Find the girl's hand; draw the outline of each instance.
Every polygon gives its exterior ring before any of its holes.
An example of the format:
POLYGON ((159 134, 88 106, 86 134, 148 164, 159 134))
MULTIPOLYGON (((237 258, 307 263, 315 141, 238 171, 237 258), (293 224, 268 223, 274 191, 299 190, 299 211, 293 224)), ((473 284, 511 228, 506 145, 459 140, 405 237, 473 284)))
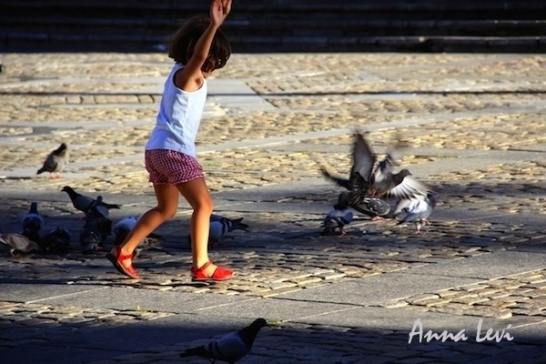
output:
POLYGON ((220 26, 227 17, 231 9, 232 0, 213 0, 210 10, 210 15, 211 21, 215 26, 220 26))

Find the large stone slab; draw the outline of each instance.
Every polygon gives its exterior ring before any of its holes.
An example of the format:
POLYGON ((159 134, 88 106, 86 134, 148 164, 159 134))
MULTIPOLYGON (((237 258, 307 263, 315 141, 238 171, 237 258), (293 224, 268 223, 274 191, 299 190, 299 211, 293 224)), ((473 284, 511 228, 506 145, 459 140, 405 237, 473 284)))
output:
POLYGON ((454 277, 420 274, 419 275, 413 274, 407 269, 404 273, 391 273, 370 277, 363 279, 355 279, 342 281, 331 284, 276 296, 280 299, 298 300, 314 302, 322 302, 348 304, 366 306, 383 304, 388 301, 410 296, 467 284, 478 283, 480 279, 472 278, 454 277))
POLYGON ((243 304, 252 306, 256 298, 243 296, 215 295, 207 295, 191 293, 158 291, 154 290, 112 287, 106 287, 98 291, 83 291, 60 297, 54 296, 42 299, 41 302, 54 305, 65 305, 85 307, 91 307, 99 309, 134 310, 138 307, 142 309, 154 311, 177 313, 195 313, 204 309, 209 308, 215 310, 218 306, 223 307, 231 305, 236 306, 243 304))

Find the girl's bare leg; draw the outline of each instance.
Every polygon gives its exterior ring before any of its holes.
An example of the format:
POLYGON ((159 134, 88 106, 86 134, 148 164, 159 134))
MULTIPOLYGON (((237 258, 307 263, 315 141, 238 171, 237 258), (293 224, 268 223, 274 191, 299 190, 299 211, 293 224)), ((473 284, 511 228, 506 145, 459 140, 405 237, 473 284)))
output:
MULTIPOLYGON (((193 212, 190 225, 190 229, 192 245, 192 268, 197 269, 201 267, 209 261, 208 252, 208 243, 210 223, 210 217, 213 211, 214 205, 204 178, 199 178, 186 183, 177 185, 177 188, 193 209, 193 212)), ((212 264, 202 273, 208 276, 212 275, 216 269, 216 265, 212 264)))
MULTIPOLYGON (((177 186, 165 184, 160 185, 154 185, 154 188, 158 204, 153 208, 148 211, 140 218, 135 226, 120 245, 121 254, 132 254, 142 240, 162 224, 166 221, 174 217, 178 209, 179 193, 177 186)), ((121 262, 125 267, 129 267, 133 263, 129 258, 121 262)))

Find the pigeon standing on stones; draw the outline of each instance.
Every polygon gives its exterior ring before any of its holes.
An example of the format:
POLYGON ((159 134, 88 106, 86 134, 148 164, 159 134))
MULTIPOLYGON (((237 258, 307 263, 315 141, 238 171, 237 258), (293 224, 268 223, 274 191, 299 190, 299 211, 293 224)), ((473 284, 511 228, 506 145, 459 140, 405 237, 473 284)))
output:
POLYGON ((130 216, 122 219, 117 222, 113 225, 112 232, 114 236, 114 245, 120 245, 124 241, 126 237, 129 233, 135 226, 140 216, 130 216))
POLYGON ((0 243, 4 244, 9 250, 12 257, 20 257, 22 253, 28 253, 35 250, 39 250, 38 244, 27 237, 21 234, 15 233, 4 233, 0 228, 0 243))
POLYGON ((66 144, 62 143, 59 147, 50 153, 46 158, 41 168, 37 170, 37 174, 40 174, 44 172, 50 172, 50 177, 60 177, 59 171, 60 173, 68 163, 69 157, 68 149, 66 144))
POLYGON ((100 213, 96 207, 97 206, 93 206, 87 210, 85 223, 80 233, 80 243, 82 247, 82 251, 85 253, 89 253, 102 249, 107 238, 112 232, 112 221, 100 213))
POLYGON ((58 254, 62 254, 68 252, 70 245, 70 234, 68 230, 59 226, 55 227, 57 228, 51 230, 44 235, 40 244, 41 250, 46 253, 58 254))
POLYGON ((248 231, 249 226, 242 222, 243 218, 231 219, 218 215, 212 214, 211 218, 209 234, 209 243, 211 242, 215 245, 220 243, 225 235, 226 234, 235 230, 241 230, 248 231))
POLYGON ((198 356, 207 359, 213 364, 216 360, 223 361, 231 364, 235 363, 249 353, 260 329, 268 325, 266 320, 262 318, 258 318, 250 325, 238 331, 231 332, 208 344, 186 350, 179 355, 182 357, 198 356))
POLYGON ((338 202, 333 206, 333 210, 329 211, 326 215, 322 222, 323 231, 321 233, 322 236, 335 235, 342 236, 347 234, 344 227, 353 221, 353 214, 348 205, 347 206, 346 193, 341 193, 338 198, 338 202))
POLYGON ((39 244, 41 239, 40 232, 44 224, 44 220, 42 216, 37 209, 37 202, 32 202, 29 209, 28 213, 23 216, 21 220, 22 234, 27 237, 34 242, 39 244))
POLYGON ((423 225, 431 224, 428 219, 437 203, 436 196, 432 193, 428 193, 424 195, 415 196, 409 199, 404 199, 399 202, 394 213, 398 215, 403 213, 407 213, 397 224, 397 225, 409 222, 414 222, 416 226, 416 233, 419 234, 423 225))
MULTIPOLYGON (((129 233, 135 226, 140 216, 130 216, 122 219, 115 223, 112 229, 112 232, 114 236, 114 244, 119 245, 123 242, 129 233)), ((151 233, 141 241, 135 251, 135 255, 138 256, 142 250, 159 249, 159 247, 164 240, 162 236, 154 233, 151 233)))
MULTIPOLYGON (((210 218, 209 239, 209 244, 216 246, 222 242, 223 238, 226 234, 235 230, 241 230, 248 231, 249 225, 242 222, 243 218, 231 219, 225 217, 217 214, 212 214, 210 218)), ((191 246, 191 236, 188 236, 188 240, 191 246)))
POLYGON ((342 236, 347 234, 344 227, 353 221, 353 213, 348 209, 335 209, 329 211, 323 221, 323 230, 320 235, 337 235, 342 236))
POLYGON ((96 200, 89 196, 83 195, 77 192, 69 186, 64 186, 61 192, 66 192, 70 198, 74 207, 79 210, 86 213, 92 205, 99 205, 99 210, 104 207, 108 210, 111 209, 119 209, 121 206, 117 204, 110 204, 103 201, 101 196, 96 200))

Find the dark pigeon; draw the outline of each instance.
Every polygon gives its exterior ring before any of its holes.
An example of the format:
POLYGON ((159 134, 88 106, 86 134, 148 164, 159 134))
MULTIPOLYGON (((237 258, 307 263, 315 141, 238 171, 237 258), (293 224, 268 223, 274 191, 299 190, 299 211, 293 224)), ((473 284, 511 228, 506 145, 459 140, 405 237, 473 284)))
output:
POLYGON ((69 186, 64 186, 61 191, 67 193, 71 200, 73 205, 76 209, 81 211, 85 213, 93 206, 98 206, 99 211, 103 207, 107 209, 119 209, 121 206, 117 204, 111 204, 103 202, 101 196, 96 200, 89 196, 83 195, 77 192, 69 186))
POLYGON ((51 230, 44 235, 40 244, 41 250, 46 253, 57 254, 63 254, 68 252, 70 247, 70 234, 68 230, 64 228, 57 226, 56 228, 51 230))
POLYGON ((262 318, 258 318, 250 325, 240 330, 229 333, 210 343, 203 346, 188 349, 179 355, 183 358, 193 356, 198 356, 207 359, 213 364, 218 360, 232 364, 235 363, 249 353, 260 329, 268 325, 266 320, 262 318))
POLYGON ((31 240, 39 244, 41 240, 41 234, 40 232, 44 224, 44 220, 42 216, 37 209, 37 202, 32 202, 29 209, 28 213, 23 216, 21 220, 22 234, 27 237, 31 240))
POLYGON ((324 168, 320 168, 323 176, 349 191, 346 198, 348 205, 352 207, 360 205, 366 197, 374 197, 380 199, 385 199, 389 197, 398 198, 407 198, 428 193, 427 187, 423 184, 411 177, 411 173, 407 169, 403 169, 398 172, 394 173, 393 168, 396 162, 393 156, 394 149, 389 152, 382 161, 378 161, 369 144, 360 132, 355 132, 352 153, 352 166, 348 179, 339 177, 333 175, 324 168))
POLYGON ((107 238, 112 232, 112 221, 108 218, 101 214, 95 206, 93 206, 86 211, 86 221, 80 233, 80 245, 81 243, 83 253, 88 253, 102 249, 107 238))
POLYGON ((60 173, 68 163, 69 155, 67 145, 63 142, 59 147, 50 153, 46 158, 41 168, 37 170, 37 175, 45 172, 49 172, 51 177, 60 177, 59 171, 60 173))

